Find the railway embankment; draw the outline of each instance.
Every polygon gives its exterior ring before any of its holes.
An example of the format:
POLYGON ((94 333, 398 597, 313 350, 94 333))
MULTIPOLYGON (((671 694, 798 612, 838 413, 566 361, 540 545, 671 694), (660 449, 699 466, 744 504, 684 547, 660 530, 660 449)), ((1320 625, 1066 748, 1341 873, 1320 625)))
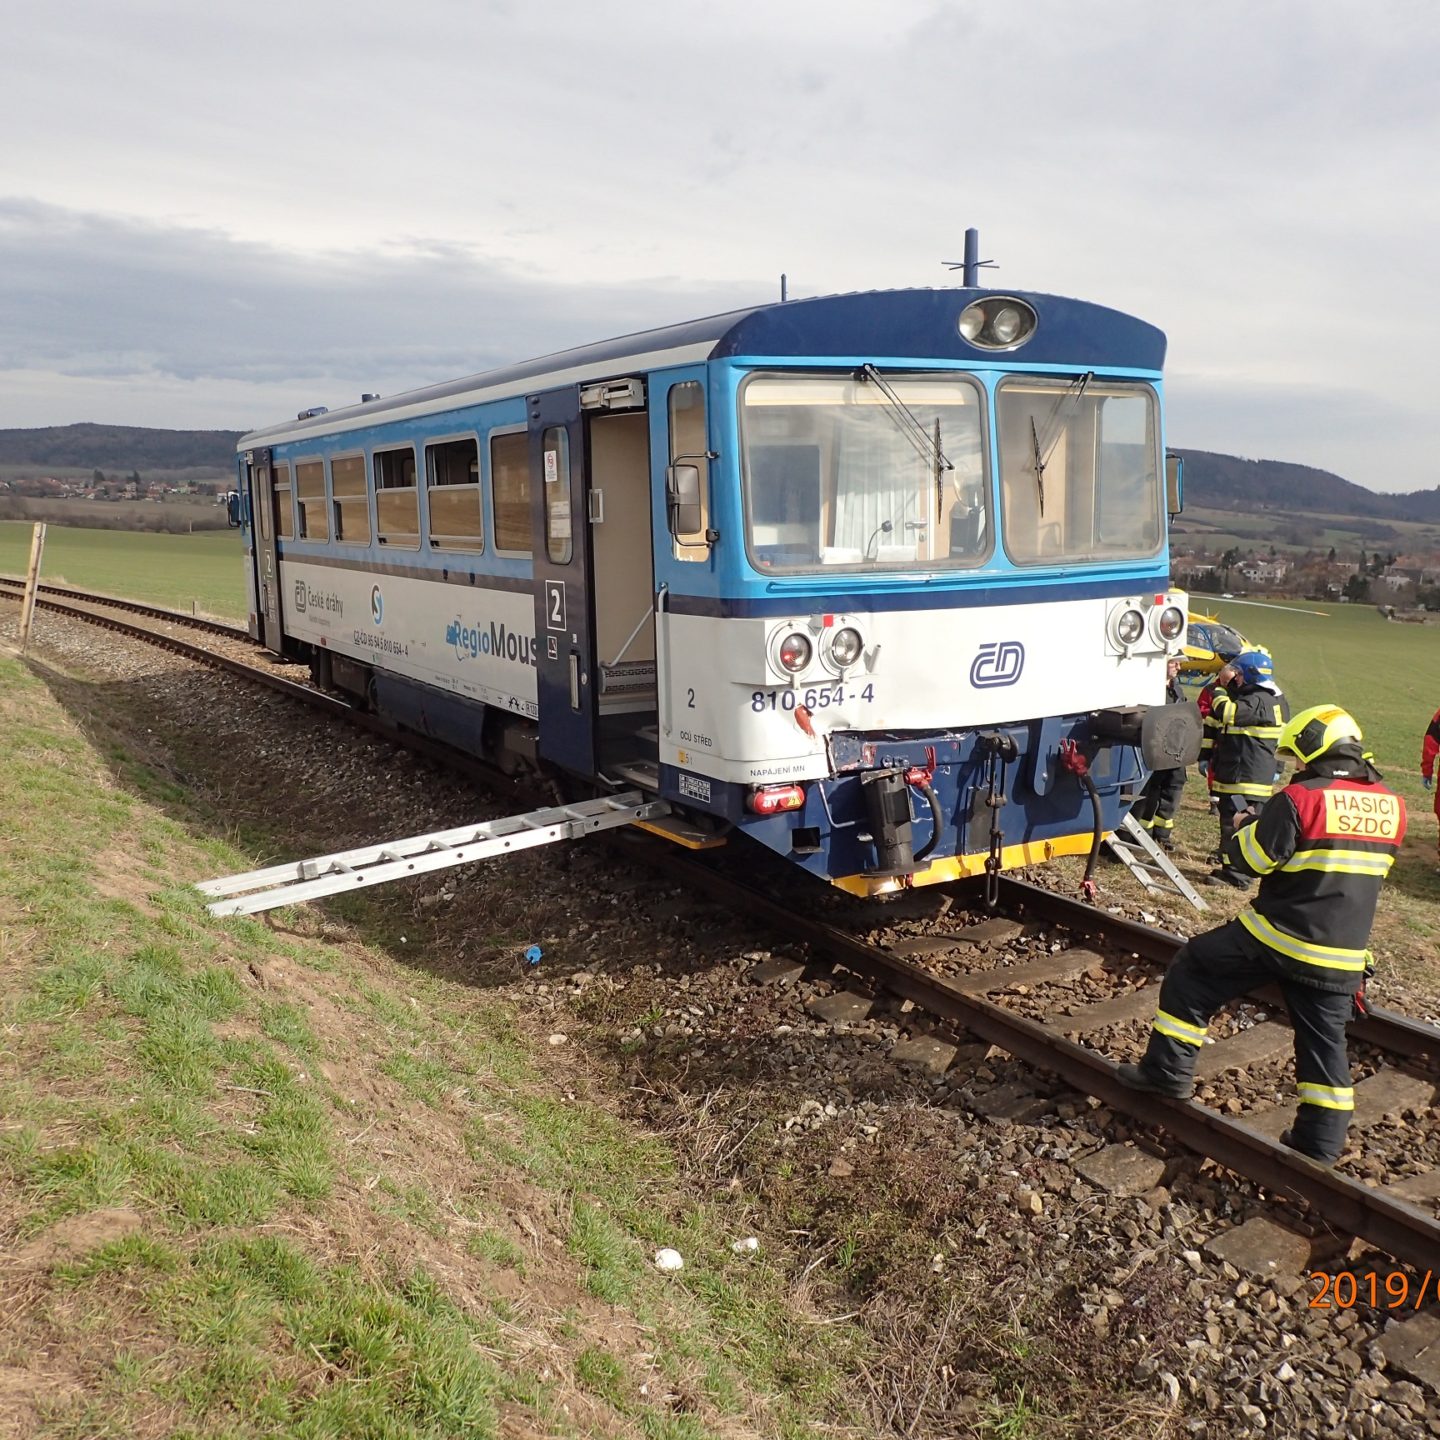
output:
MULTIPOLYGON (((222 835, 242 828, 211 781, 169 749, 165 727, 185 720, 186 667, 138 652, 127 676, 67 673, 43 661, 33 670, 0 653, 0 813, 5 861, 0 867, 0 1311, 0 1431, 8 1435, 687 1435, 803 1433, 812 1424, 845 1422, 858 1329, 792 1294, 779 1256, 733 1252, 747 1209, 691 1190, 669 1142, 618 1116, 550 1015, 426 967, 422 931, 377 938, 335 914, 297 913, 280 925, 209 921, 188 882, 251 857, 222 835), (665 1275, 652 1262, 662 1245, 684 1255, 684 1271, 665 1275), (132 741, 146 694, 171 701, 132 741)), ((293 775, 278 768, 268 820, 292 825, 293 775)), ((293 728, 277 726, 260 750, 293 741, 293 728)), ((256 755, 229 752, 248 771, 256 755)))
MULTIPOLYGON (((362 1432, 381 1415, 415 1433, 718 1435, 1440 1434, 1434 1391, 1394 1338, 1409 1317, 1366 1303, 1316 1308, 1309 1267, 1364 1269, 1342 1245, 1239 1250, 1232 1237, 1284 1207, 1224 1170, 1166 1152, 1153 1133, 983 1047, 926 1050, 904 1005, 859 1006, 800 949, 600 846, 537 853, 257 921, 209 921, 185 884, 249 865, 488 817, 503 807, 426 761, 139 642, 47 615, 31 670, 5 660, 0 715, 20 763, 4 767, 6 840, 19 859, 0 876, 7 1028, 0 1080, 7 1094, 0 1246, 23 1325, 0 1343, 5 1403, 18 1394, 32 1430, 362 1432), (677 1274, 653 1268, 661 1244, 686 1257, 677 1274)), ((890 916, 890 942, 954 928, 960 946, 1048 955, 1065 938, 1025 924, 976 935, 934 895, 890 916)))

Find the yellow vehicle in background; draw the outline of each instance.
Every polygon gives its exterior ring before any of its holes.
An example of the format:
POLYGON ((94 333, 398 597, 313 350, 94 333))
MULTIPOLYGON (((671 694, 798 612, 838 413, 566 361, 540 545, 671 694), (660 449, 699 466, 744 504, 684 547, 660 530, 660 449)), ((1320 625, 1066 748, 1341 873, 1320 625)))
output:
POLYGON ((1270 655, 1268 648, 1250 641, 1238 631, 1215 617, 1192 612, 1188 614, 1184 658, 1180 678, 1182 682, 1198 688, 1242 652, 1254 650, 1270 655))

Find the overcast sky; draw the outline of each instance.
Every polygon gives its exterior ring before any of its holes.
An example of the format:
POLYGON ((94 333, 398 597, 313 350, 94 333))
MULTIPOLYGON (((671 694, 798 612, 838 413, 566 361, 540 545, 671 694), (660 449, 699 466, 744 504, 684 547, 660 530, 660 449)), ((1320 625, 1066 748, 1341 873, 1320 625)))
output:
POLYGON ((1428 354, 1440 315, 1436 235, 1440 233, 1440 14, 1429 0, 1210 0, 1205 4, 1056 0, 643 0, 607 5, 560 0, 248 0, 240 7, 171 0, 51 0, 7 12, 0 84, 0 428, 81 422, 247 429, 372 390, 388 394, 570 345, 776 297, 783 270, 794 294, 957 283, 941 262, 962 257, 965 226, 978 226, 990 285, 1081 296, 1137 314, 1168 332, 1169 444, 1322 466, 1377 490, 1437 485, 1428 354))

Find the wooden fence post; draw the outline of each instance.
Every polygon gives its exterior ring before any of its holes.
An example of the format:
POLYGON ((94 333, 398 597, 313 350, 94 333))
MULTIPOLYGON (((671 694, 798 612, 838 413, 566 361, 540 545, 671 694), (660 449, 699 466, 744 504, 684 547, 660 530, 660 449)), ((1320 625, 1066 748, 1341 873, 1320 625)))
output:
POLYGON ((33 528, 32 541, 19 629, 19 647, 22 655, 26 652, 33 618, 46 530, 45 523, 37 522, 33 528))

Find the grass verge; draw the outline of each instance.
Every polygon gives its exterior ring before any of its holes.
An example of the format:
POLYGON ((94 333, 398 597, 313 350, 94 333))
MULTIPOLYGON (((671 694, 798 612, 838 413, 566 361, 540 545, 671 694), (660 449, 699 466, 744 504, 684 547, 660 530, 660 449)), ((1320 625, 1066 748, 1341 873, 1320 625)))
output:
POLYGON ((634 1435, 670 1440, 716 1435, 842 1433, 853 1414, 848 1373, 863 1362, 864 1340, 849 1324, 821 1325, 790 1293, 783 1263, 733 1254, 724 1203, 689 1194, 667 1145, 622 1123, 590 1097, 584 1071, 493 996, 405 968, 346 933, 339 945, 250 919, 210 921, 187 882, 253 862, 184 822, 183 799, 108 741, 98 750, 27 668, 0 656, 0 723, 8 739, 0 791, 0 1223, 0 1289, 8 1322, 0 1336, 0 1416, 17 1435, 371 1436, 634 1435), (685 1254, 681 1275, 661 1276, 649 1260, 661 1243, 685 1254))

